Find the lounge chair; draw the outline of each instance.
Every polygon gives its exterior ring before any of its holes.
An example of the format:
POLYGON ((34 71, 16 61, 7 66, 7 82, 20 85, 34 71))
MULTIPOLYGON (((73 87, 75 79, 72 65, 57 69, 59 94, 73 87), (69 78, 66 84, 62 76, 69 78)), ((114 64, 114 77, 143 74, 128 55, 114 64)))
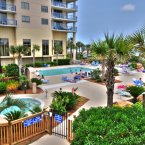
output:
POLYGON ((75 80, 71 78, 66 77, 68 76, 63 76, 62 79, 65 83, 66 82, 76 83, 76 80, 75 80))
POLYGON ((94 61, 90 64, 93 66, 98 66, 99 65, 98 61, 94 61))
POLYGON ((133 82, 136 86, 140 87, 144 85, 142 81, 141 83, 141 81, 134 78, 133 77, 133 82))

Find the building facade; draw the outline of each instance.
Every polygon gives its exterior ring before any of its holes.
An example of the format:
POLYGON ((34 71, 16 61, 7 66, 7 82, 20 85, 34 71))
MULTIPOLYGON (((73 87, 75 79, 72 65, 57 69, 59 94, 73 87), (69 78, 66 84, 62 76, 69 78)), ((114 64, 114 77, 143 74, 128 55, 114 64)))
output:
MULTIPOLYGON (((32 50, 34 43, 40 46, 40 51, 36 51, 36 60, 43 60, 47 61, 55 59, 56 55, 54 49, 55 45, 58 44, 63 48, 59 53, 60 58, 66 58, 66 52, 68 32, 73 34, 73 40, 75 44, 75 36, 77 31, 76 26, 77 19, 76 14, 77 11, 76 0, 0 0, 0 55, 3 66, 13 62, 13 58, 9 51, 9 47, 12 46, 23 45, 27 46, 32 50)), ((24 63, 28 63, 32 62, 32 51, 30 51, 30 53, 23 57, 24 63)))

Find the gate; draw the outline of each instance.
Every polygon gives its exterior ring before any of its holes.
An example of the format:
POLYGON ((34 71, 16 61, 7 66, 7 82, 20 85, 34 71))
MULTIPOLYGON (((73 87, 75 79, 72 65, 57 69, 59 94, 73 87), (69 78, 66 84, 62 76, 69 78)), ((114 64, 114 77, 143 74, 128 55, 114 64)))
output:
POLYGON ((52 112, 52 117, 51 118, 52 120, 50 121, 52 122, 51 124, 52 126, 51 125, 52 130, 52 134, 63 138, 68 139, 68 113, 66 113, 60 114, 56 112, 52 112))

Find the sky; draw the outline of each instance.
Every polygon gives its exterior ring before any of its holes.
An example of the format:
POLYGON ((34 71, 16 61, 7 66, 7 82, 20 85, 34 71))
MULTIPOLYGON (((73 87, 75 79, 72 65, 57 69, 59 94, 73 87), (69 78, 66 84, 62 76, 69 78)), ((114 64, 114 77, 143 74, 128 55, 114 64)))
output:
POLYGON ((131 34, 145 25, 145 0, 78 0, 77 4, 78 6, 78 10, 77 14, 78 18, 77 27, 77 41, 81 41, 86 44, 99 39, 103 39, 104 33, 108 32, 111 34, 113 33, 118 34, 122 33, 126 35, 131 34))

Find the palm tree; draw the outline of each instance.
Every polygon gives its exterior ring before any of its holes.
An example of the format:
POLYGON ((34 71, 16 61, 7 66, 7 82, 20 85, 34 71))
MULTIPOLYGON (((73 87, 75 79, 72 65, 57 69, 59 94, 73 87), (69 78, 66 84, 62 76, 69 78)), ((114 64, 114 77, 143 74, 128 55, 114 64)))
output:
POLYGON ((15 46, 11 46, 9 49, 10 52, 13 56, 13 61, 15 64, 15 59, 14 54, 15 56, 16 52, 15 46))
POLYGON ((16 53, 18 56, 18 61, 19 71, 19 75, 21 75, 22 61, 22 54, 25 55, 29 53, 30 52, 30 48, 26 46, 20 45, 16 46, 15 47, 16 53))
POLYGON ((89 52, 91 48, 91 45, 90 44, 86 44, 85 47, 85 48, 87 52, 87 58, 89 53, 89 52))
POLYGON ((17 107, 22 109, 26 108, 26 103, 23 101, 19 99, 13 99, 10 94, 7 94, 5 98, 4 98, 0 104, 0 112, 2 112, 4 110, 13 106, 17 106, 17 107))
POLYGON ((79 55, 81 51, 81 48, 85 47, 85 46, 82 42, 78 41, 76 44, 76 47, 79 51, 79 55))
POLYGON ((27 116, 27 113, 26 115, 23 111, 13 110, 15 111, 11 111, 3 115, 7 116, 6 117, 6 120, 11 121, 19 119, 27 116))
POLYGON ((108 33, 106 34, 105 35, 105 41, 107 49, 106 68, 107 66, 106 76, 106 80, 107 96, 107 106, 110 107, 113 105, 113 101, 114 87, 114 83, 115 79, 114 74, 114 69, 117 58, 118 59, 122 57, 122 58, 127 56, 128 54, 129 56, 129 51, 127 51, 131 49, 129 44, 127 40, 124 38, 122 34, 119 36, 115 36, 114 34, 110 36, 108 33))
POLYGON ((102 61, 102 81, 104 81, 105 75, 105 61, 107 57, 107 49, 108 51, 106 44, 106 42, 104 41, 99 41, 101 40, 97 41, 94 41, 91 46, 92 50, 92 55, 94 56, 98 56, 96 57, 102 61))
POLYGON ((55 43, 54 48, 53 47, 54 51, 54 52, 56 55, 56 62, 58 66, 58 55, 62 53, 63 52, 63 48, 62 47, 59 43, 55 43))
POLYGON ((35 67, 35 53, 36 51, 40 51, 40 46, 35 44, 34 43, 32 51, 33 55, 33 67, 35 67))
POLYGON ((129 40, 132 46, 133 48, 134 46, 134 49, 138 51, 140 54, 138 54, 142 57, 144 57, 145 55, 145 27, 141 28, 140 30, 138 30, 131 35, 128 36, 128 40, 129 40))

